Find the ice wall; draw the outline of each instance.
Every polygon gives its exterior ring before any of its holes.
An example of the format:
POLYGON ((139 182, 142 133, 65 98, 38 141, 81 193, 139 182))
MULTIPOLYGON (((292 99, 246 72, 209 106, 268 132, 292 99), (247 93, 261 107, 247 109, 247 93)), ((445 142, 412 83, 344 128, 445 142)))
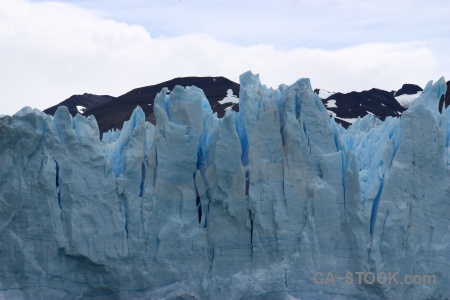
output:
POLYGON ((6 299, 243 299, 427 299, 449 298, 450 213, 450 109, 440 114, 437 105, 446 87, 444 79, 428 84, 423 93, 400 118, 379 122, 371 116, 358 120, 346 131, 332 120, 306 78, 274 90, 261 85, 258 76, 248 72, 241 75, 240 112, 227 111, 223 119, 217 119, 201 89, 177 87, 169 94, 164 88, 155 100, 156 126, 145 122, 144 112, 138 107, 122 130, 106 133, 101 142, 95 118, 78 115, 73 119, 66 108, 60 107, 53 118, 38 111, 25 108, 13 116, 0 118, 0 295, 6 299), (436 275, 436 284, 358 284, 356 272, 398 272, 399 280, 405 275, 436 275), (336 283, 320 284, 313 280, 317 272, 334 274, 336 283), (354 273, 352 285, 338 279, 348 272, 354 273))

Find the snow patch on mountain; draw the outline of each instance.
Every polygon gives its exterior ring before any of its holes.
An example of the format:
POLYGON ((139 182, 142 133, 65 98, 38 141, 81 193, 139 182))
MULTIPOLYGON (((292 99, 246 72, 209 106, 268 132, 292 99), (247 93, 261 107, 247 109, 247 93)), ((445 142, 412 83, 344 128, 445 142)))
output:
POLYGON ((326 99, 332 95, 336 93, 335 92, 331 92, 321 89, 320 90, 319 88, 318 93, 319 98, 324 99, 326 99))
POLYGON ((335 112, 328 110, 327 111, 330 117, 334 117, 334 119, 337 119, 342 120, 351 124, 351 123, 355 122, 358 118, 346 118, 338 117, 335 112))
POLYGON ((410 94, 412 95, 405 94, 398 96, 395 97, 399 104, 406 108, 408 108, 410 104, 422 94, 422 91, 420 91, 415 94, 410 94))
POLYGON ((231 103, 235 104, 239 103, 239 98, 235 95, 233 95, 233 91, 232 89, 228 89, 227 91, 227 95, 223 100, 217 101, 221 104, 231 103))
POLYGON ((327 101, 325 105, 328 108, 337 108, 336 101, 337 100, 333 100, 331 99, 327 101))
POLYGON ((339 119, 347 122, 351 124, 355 122, 358 118, 349 118, 335 117, 335 119, 339 119))
POLYGON ((84 113, 86 109, 86 107, 78 105, 76 107, 77 111, 81 114, 85 114, 84 113))

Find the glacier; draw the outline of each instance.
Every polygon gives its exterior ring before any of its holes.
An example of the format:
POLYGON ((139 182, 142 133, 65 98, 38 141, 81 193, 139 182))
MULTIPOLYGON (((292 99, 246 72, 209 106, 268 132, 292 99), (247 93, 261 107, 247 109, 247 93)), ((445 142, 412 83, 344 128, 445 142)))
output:
POLYGON ((446 90, 445 79, 430 82, 399 118, 388 118, 383 122, 370 115, 355 121, 347 130, 335 122, 311 87, 309 79, 301 79, 289 86, 283 84, 276 90, 260 84, 259 76, 247 71, 240 76, 239 113, 227 110, 222 120, 214 114, 202 90, 193 86, 162 90, 155 98, 156 126, 146 122, 144 112, 138 106, 122 129, 100 134, 95 118, 79 114, 73 119, 65 107, 59 107, 53 118, 28 106, 12 116, 3 116, 0 121, 0 297, 4 299, 444 299, 450 297, 450 117, 450 107, 439 112, 439 100, 446 90), (410 284, 357 281, 361 274, 398 273, 398 282, 406 276, 435 276, 435 283, 410 284), (353 283, 338 280, 352 273, 353 283))

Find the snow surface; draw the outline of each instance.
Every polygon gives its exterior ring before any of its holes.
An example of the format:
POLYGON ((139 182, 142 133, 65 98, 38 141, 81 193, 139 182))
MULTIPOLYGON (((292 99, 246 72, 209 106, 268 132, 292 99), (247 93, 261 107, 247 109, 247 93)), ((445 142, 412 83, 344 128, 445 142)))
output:
POLYGON ((122 129, 105 133, 101 142, 95 118, 78 115, 73 119, 66 107, 59 107, 53 117, 27 107, 9 118, 0 118, 0 248, 0 297, 6 299, 342 299, 444 299, 450 297, 448 264, 450 256, 450 109, 440 114, 438 108, 439 99, 446 89, 445 79, 428 84, 422 93, 399 118, 388 118, 383 122, 371 115, 356 119, 347 130, 333 121, 307 78, 275 90, 261 85, 258 76, 248 72, 241 75, 240 112, 227 110, 223 119, 218 119, 211 109, 203 91, 193 86, 187 89, 177 85, 169 96, 164 88, 154 99, 155 126, 147 122, 142 108, 137 108, 122 129), (436 275, 436 284, 358 284, 356 272, 397 272, 400 282, 405 275, 436 275), (317 284, 313 281, 315 272, 343 277, 352 271, 354 283, 317 284))
POLYGON ((422 91, 420 91, 415 94, 410 95, 406 94, 400 95, 401 96, 396 96, 395 98, 399 104, 406 108, 408 108, 412 101, 413 101, 419 97, 422 93, 422 91))
POLYGON ((79 106, 77 105, 76 107, 78 112, 81 114, 83 114, 85 112, 86 108, 83 106, 79 106))
POLYGON ((236 97, 238 96, 233 95, 233 93, 232 89, 228 89, 227 91, 227 95, 223 100, 217 101, 221 104, 232 103, 236 104, 239 103, 239 98, 236 97))
POLYGON ((339 119, 345 121, 349 123, 353 123, 358 119, 356 118, 348 118, 336 117, 334 118, 339 119))
POLYGON ((321 89, 319 89, 319 93, 318 94, 319 98, 324 99, 326 99, 332 95, 336 93, 335 92, 331 92, 321 89))
POLYGON ((328 112, 330 116, 334 117, 335 119, 339 119, 345 121, 349 123, 352 123, 356 121, 358 119, 356 118, 346 118, 338 117, 335 112, 333 112, 329 110, 326 111, 328 112))
POLYGON ((337 108, 336 101, 337 100, 328 100, 326 104, 324 105, 328 108, 337 108))

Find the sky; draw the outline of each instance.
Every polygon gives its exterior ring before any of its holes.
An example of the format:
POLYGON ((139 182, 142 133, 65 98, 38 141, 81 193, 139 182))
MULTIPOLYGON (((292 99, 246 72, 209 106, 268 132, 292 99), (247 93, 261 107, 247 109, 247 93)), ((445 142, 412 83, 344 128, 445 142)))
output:
POLYGON ((375 87, 387 90, 397 90, 405 83, 413 83, 424 87, 429 80, 437 80, 442 76, 450 79, 450 0, 384 0, 371 1, 357 0, 279 0, 275 1, 153 0, 84 0, 60 1, 0 0, 0 114, 13 114, 25 106, 43 110, 60 102, 75 94, 91 93, 101 95, 119 96, 135 88, 156 84, 176 77, 191 76, 224 76, 238 83, 239 75, 249 70, 259 74, 263 84, 275 88, 282 84, 291 84, 300 78, 310 78, 313 87, 338 92, 362 91, 375 87))

